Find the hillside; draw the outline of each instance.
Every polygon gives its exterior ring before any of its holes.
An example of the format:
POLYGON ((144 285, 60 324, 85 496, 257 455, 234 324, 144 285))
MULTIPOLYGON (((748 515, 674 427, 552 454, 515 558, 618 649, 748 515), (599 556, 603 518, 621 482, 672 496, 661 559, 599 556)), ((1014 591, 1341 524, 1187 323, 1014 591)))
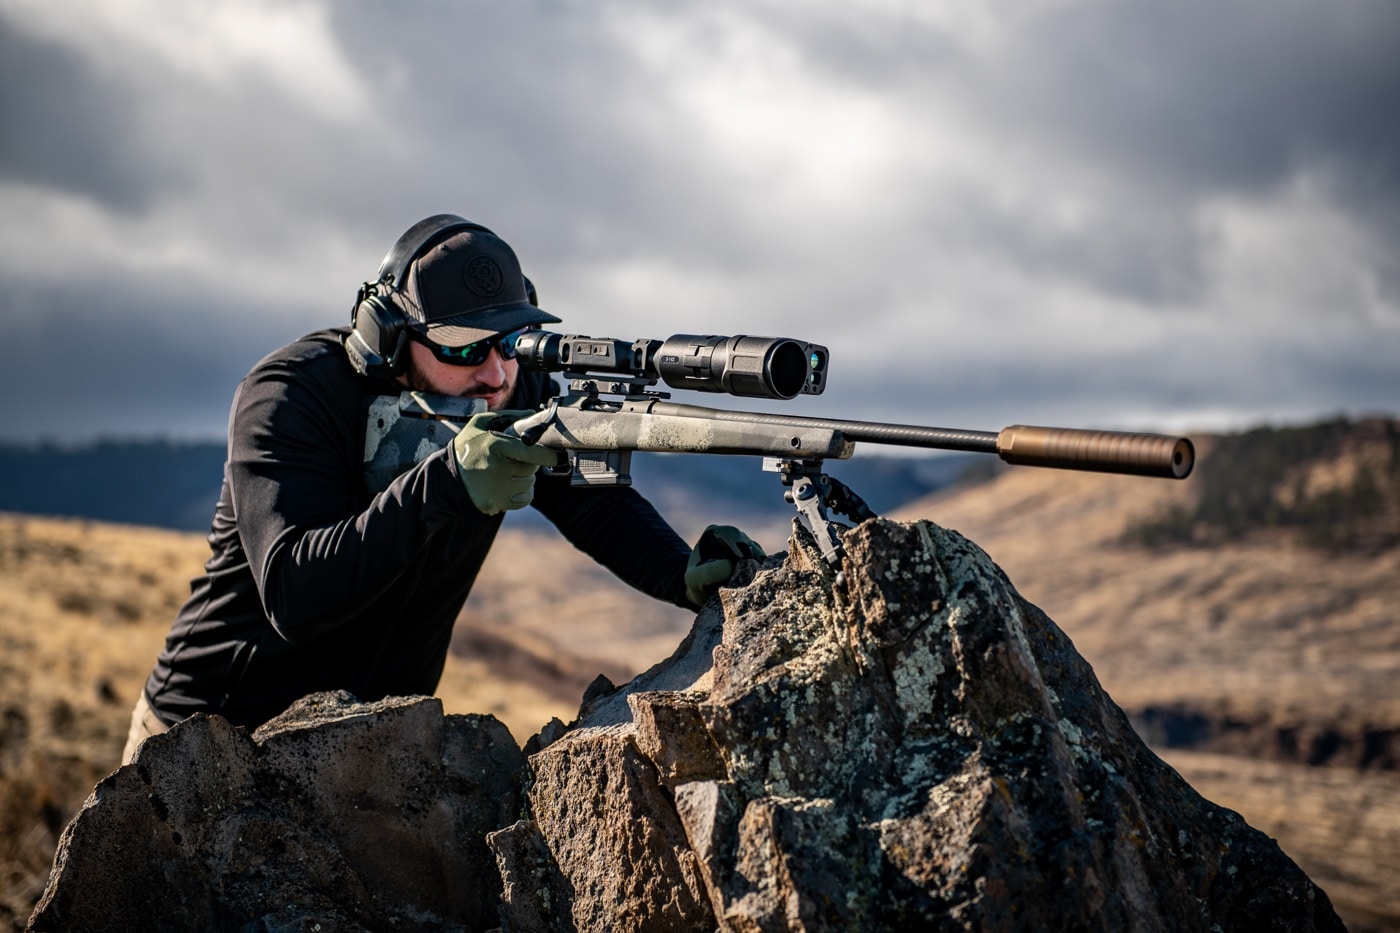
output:
MULTIPOLYGON (((1068 633, 1107 689, 1170 763, 1207 797, 1237 810, 1270 835, 1326 890, 1353 931, 1400 928, 1400 778, 1394 737, 1400 726, 1400 636, 1400 549, 1362 541, 1355 548, 1320 544, 1295 525, 1259 521, 1233 535, 1217 534, 1199 505, 1219 442, 1203 443, 1197 475, 1184 483, 1010 467, 982 486, 919 499, 889 517, 929 519, 965 534, 988 551, 1023 595, 1041 607, 1068 633), (1135 529, 1180 512, 1194 516, 1191 541, 1162 541, 1149 551, 1135 529)), ((57 835, 96 781, 116 766, 131 707, 172 615, 208 550, 201 534, 0 513, 0 925, 22 923, 46 875, 57 835)), ((669 654, 690 625, 690 613, 631 594, 552 533, 511 518, 461 618, 440 693, 449 712, 494 712, 522 743, 552 716, 572 719, 584 686, 600 672, 619 682, 669 654)), ((1378 447, 1349 430, 1288 468, 1271 489, 1298 489, 1297 476, 1359 477, 1351 459, 1380 464, 1378 447)), ((775 478, 755 471, 753 494, 769 497, 775 478)), ((1326 491, 1322 480, 1308 480, 1303 489, 1326 491)))
POLYGON ((1129 537, 1150 547, 1245 540, 1270 531, 1286 531, 1295 542, 1331 553, 1356 552, 1379 553, 1400 544, 1400 421, 1376 417, 1354 422, 1342 418, 1310 425, 1275 428, 1261 427, 1242 433, 1214 438, 1210 445, 1209 467, 1201 472, 1189 505, 1177 504, 1130 524, 1129 537))

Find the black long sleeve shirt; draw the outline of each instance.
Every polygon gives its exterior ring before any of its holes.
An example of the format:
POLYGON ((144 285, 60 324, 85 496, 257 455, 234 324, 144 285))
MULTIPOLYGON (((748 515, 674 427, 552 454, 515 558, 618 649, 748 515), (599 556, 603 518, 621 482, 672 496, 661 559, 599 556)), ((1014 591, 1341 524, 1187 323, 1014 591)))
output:
MULTIPOLYGON (((235 724, 256 727, 311 691, 345 689, 363 700, 433 693, 441 675, 453 627, 503 519, 477 511, 460 480, 450 445, 427 456, 377 492, 367 483, 364 460, 367 422, 374 399, 402 390, 393 380, 360 376, 348 363, 342 344, 344 328, 315 332, 263 359, 237 388, 231 409, 224 480, 209 536, 212 554, 173 623, 144 691, 157 716, 171 724, 197 712, 218 713, 235 724)), ((644 499, 629 487, 575 488, 565 478, 539 477, 533 503, 569 540, 632 586, 660 599, 687 607, 683 576, 690 549, 644 499)), ((511 408, 533 408, 547 396, 547 376, 522 371, 511 408)))

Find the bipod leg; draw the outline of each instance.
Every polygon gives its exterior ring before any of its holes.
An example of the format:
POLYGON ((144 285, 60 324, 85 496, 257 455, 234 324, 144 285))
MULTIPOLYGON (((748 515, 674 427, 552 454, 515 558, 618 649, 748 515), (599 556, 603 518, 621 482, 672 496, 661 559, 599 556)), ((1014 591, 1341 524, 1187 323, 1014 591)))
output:
POLYGON ((839 568, 843 551, 837 529, 847 527, 829 517, 828 508, 859 522, 876 515, 861 498, 844 483, 825 474, 820 460, 769 458, 764 460, 764 469, 779 473, 783 484, 788 487, 784 498, 796 507, 800 524, 811 534, 826 562, 837 570, 836 581, 840 587, 846 582, 839 568))
POLYGON ((831 509, 858 523, 878 516, 859 495, 841 480, 823 475, 827 488, 824 498, 831 509))

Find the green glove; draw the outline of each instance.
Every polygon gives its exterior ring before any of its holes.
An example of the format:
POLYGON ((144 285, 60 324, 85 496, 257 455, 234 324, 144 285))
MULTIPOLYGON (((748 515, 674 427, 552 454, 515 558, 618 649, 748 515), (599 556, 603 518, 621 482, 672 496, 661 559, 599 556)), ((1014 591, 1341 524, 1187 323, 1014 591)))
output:
POLYGON ((733 575, 738 559, 760 559, 766 556, 761 546, 735 527, 711 525, 705 531, 691 553, 685 575, 687 598, 697 607, 702 606, 715 591, 733 575))
POLYGON ((550 449, 525 444, 520 438, 500 432, 511 423, 533 413, 528 411, 508 410, 478 413, 471 418, 454 439, 453 444, 460 477, 474 505, 484 514, 491 515, 528 505, 532 499, 537 467, 557 463, 557 455, 550 449))

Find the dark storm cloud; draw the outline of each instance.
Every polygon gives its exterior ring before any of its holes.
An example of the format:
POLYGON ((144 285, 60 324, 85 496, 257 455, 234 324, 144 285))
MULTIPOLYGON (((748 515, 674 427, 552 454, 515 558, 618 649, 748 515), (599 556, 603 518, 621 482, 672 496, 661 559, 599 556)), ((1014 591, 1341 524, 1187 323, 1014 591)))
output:
POLYGON ((725 188, 726 166, 700 128, 677 117, 665 87, 639 66, 628 19, 646 10, 645 5, 526 2, 476 5, 467 16, 439 4, 416 5, 407 12, 377 5, 333 6, 337 34, 372 81, 384 109, 383 132, 420 142, 391 189, 365 193, 388 211, 396 203, 448 203, 518 230, 529 229, 535 257, 540 262, 593 262, 639 255, 683 257, 688 263, 726 265, 751 262, 761 244, 735 220, 743 216, 739 190, 725 188))
POLYGON ((248 331, 239 307, 211 298, 201 314, 192 314, 187 294, 152 283, 136 283, 114 293, 90 281, 37 291, 21 288, 7 294, 7 355, 16 365, 0 366, 0 398, 6 399, 2 438, 70 442, 104 438, 161 437, 204 439, 220 437, 234 387, 256 360, 282 341, 300 336, 291 327, 280 334, 248 331))
POLYGON ((882 30, 856 7, 791 23, 791 30, 803 33, 812 65, 884 93, 915 85, 945 87, 989 125, 1028 134, 1026 145, 1088 152, 1109 171, 1118 163, 1161 184, 1175 182, 1191 189, 1272 185, 1304 159, 1341 160, 1400 188, 1400 121, 1393 119, 1400 86, 1400 7, 1388 0, 1340 0, 1322 5, 1298 0, 1183 0, 1171 4, 1125 0, 1111 3, 1051 4, 1032 16, 1009 11, 1020 22, 981 44, 927 24, 890 22, 882 30))
POLYGON ((1049 17, 1007 53, 1008 67, 987 78, 988 111, 1016 120, 1051 154, 1065 152, 1130 177, 1152 198, 1189 205, 1211 195, 1263 196, 1308 170, 1398 248, 1400 229, 1393 206, 1400 202, 1400 122, 1395 116, 1400 87, 1400 6, 1383 0, 1347 0, 1329 4, 1259 2, 1113 3, 1077 7, 1049 17))
POLYGON ((1395 95, 1400 89, 1400 6, 1374 0, 1348 0, 1325 4, 1271 2, 1111 4, 1049 18, 1035 41, 1055 50, 1054 57, 1038 56, 1031 67, 1017 73, 1010 93, 1025 104, 1018 112, 1071 143, 1081 140, 1096 152, 1114 155, 1155 177, 1176 177, 1190 187, 1263 187, 1273 185, 1300 164, 1313 161, 1367 164, 1389 176, 1387 185, 1400 186, 1395 159, 1400 140, 1400 121, 1393 120, 1395 95))
POLYGON ((6 128, 0 135, 0 178, 36 184, 87 196, 123 210, 138 208, 171 182, 173 167, 169 160, 155 160, 138 135, 130 132, 137 115, 137 104, 100 76, 91 64, 66 47, 28 36, 0 10, 0 111, 6 128))
MULTIPOLYGON (((811 64, 837 78, 862 83, 874 94, 907 94, 916 87, 945 95, 989 133, 1044 164, 1046 186, 1061 186, 1064 194, 1103 208, 1083 230, 1066 231, 997 204, 991 192, 975 189, 956 193, 963 203, 952 211, 946 202, 929 216, 929 226, 953 243, 1000 250, 1037 269, 1053 268, 1117 293, 1156 303, 1199 296, 1204 272, 1200 257, 1215 247, 1192 213, 1210 196, 1264 197, 1308 168, 1359 219, 1400 250, 1400 53, 1400 6, 1386 0, 1346 0, 1322 5, 1292 0, 1184 0, 1178 3, 1126 2, 1052 5, 981 42, 922 22, 885 30, 854 6, 806 18, 791 27, 802 32, 811 64), (1085 169, 1077 179, 1056 171, 1068 165, 1085 169)), ((1386 269, 1391 289, 1400 284, 1394 264, 1386 269)), ((915 91, 910 121, 921 116, 915 91)))
POLYGON ((1124 430, 1187 431, 1237 429, 1257 421, 1294 422, 1341 413, 1395 413, 1397 406, 1395 343, 1357 336, 1342 338, 1316 333, 1309 342, 1271 338, 1250 342, 1178 340, 1135 352, 1098 353, 1066 343, 1040 354, 1010 354, 994 345, 926 355, 929 365, 916 365, 912 349, 896 368, 902 373, 897 394, 880 381, 866 380, 845 386, 838 399, 815 399, 800 413, 870 420, 907 421, 953 428, 996 430, 1013 423, 1052 424, 1124 430), (1229 374, 1228 393, 1222 393, 1221 372, 1229 374), (1254 413, 1241 422, 1238 412, 1254 413))
MULTIPOLYGON (((929 25, 852 8, 823 8, 795 18, 761 6, 745 11, 792 41, 814 72, 904 104, 913 131, 930 90, 954 100, 995 138, 1028 151, 1048 169, 1045 182, 1088 210, 1076 230, 998 199, 991 186, 930 184, 921 192, 916 168, 908 191, 922 232, 946 250, 1012 256, 1026 270, 1071 279, 1152 305, 1192 301, 1207 285, 1203 258, 1217 246, 1195 209, 1213 194, 1265 192, 1305 161, 1337 168, 1333 181, 1382 220, 1396 121, 1382 118, 1399 67, 1383 52, 1396 29, 1392 7, 1344 2, 1337 12, 1295 5, 1279 16, 1270 4, 1125 4, 1085 5, 1046 12, 982 49, 929 25), (1082 166, 1071 176, 1056 170, 1067 164, 1082 166)), ((432 3, 401 11, 341 4, 331 8, 338 36, 374 91, 378 112, 366 138, 382 134, 411 148, 398 162, 377 164, 349 148, 339 169, 382 179, 357 193, 359 207, 377 215, 415 219, 402 205, 442 205, 529 234, 533 260, 545 263, 602 262, 640 255, 729 271, 771 262, 783 248, 759 222, 763 208, 726 184, 733 169, 700 128, 675 116, 665 88, 649 78, 624 42, 631 5, 521 4, 476 7, 465 17, 432 3)), ((716 68, 724 67, 719 38, 697 26, 687 38, 715 44, 716 68)))

